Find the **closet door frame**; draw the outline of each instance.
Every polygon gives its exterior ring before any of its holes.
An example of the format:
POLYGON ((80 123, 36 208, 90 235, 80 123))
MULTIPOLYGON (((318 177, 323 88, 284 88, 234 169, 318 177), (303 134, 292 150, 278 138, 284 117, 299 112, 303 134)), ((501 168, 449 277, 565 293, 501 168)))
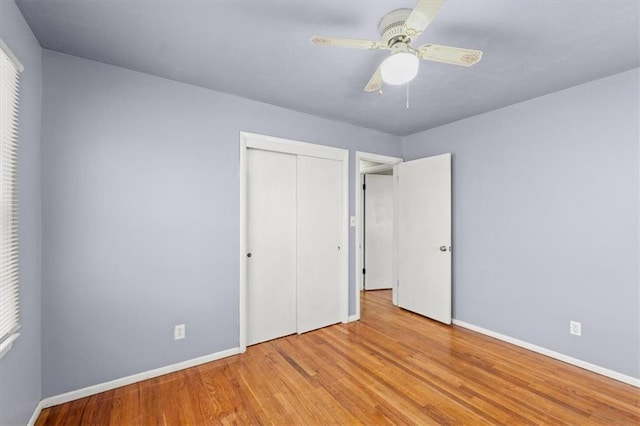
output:
POLYGON ((239 348, 241 353, 246 351, 247 345, 247 192, 247 164, 246 159, 247 149, 256 149, 335 160, 340 161, 342 166, 342 214, 341 227, 340 282, 341 293, 340 291, 341 320, 344 324, 348 321, 349 288, 348 277, 349 229, 349 208, 348 191, 349 179, 348 172, 349 164, 348 160, 349 152, 345 149, 338 148, 264 135, 257 134, 241 131, 240 136, 240 204, 239 279, 239 348))

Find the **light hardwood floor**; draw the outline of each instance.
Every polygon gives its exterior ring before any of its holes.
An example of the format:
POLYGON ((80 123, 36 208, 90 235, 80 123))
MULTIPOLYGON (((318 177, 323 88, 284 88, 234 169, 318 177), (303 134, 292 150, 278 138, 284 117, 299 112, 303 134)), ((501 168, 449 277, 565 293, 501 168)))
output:
POLYGON ((43 410, 36 425, 119 425, 256 424, 505 424, 640 425, 640 389, 455 326, 446 326, 391 306, 391 291, 374 291, 362 295, 362 321, 333 326, 298 336, 294 335, 250 347, 246 353, 142 382, 43 410))

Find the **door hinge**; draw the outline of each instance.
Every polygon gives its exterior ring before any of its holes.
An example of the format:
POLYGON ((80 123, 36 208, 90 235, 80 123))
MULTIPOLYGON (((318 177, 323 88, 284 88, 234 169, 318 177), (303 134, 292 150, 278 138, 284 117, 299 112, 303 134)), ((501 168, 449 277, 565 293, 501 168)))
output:
POLYGON ((365 275, 366 274, 366 270, 364 267, 362 270, 362 274, 365 275))
POLYGON ((363 184, 362 187, 363 190, 366 190, 366 184, 363 184))

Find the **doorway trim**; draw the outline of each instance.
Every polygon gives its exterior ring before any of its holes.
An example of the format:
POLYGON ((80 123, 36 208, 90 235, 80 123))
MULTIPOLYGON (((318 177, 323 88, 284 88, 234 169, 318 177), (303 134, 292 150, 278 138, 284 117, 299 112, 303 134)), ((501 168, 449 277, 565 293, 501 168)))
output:
MULTIPOLYGON (((365 173, 372 172, 376 172, 394 169, 394 184, 397 175, 395 173, 395 166, 404 160, 401 158, 388 156, 358 151, 355 154, 354 177, 355 211, 356 218, 355 243, 355 262, 354 281, 355 283, 353 296, 355 299, 355 314, 349 318, 352 322, 360 319, 360 294, 363 282, 362 277, 362 265, 364 264, 363 253, 363 236, 364 238, 363 219, 364 215, 362 201, 363 196, 362 179, 363 171, 360 170, 360 161, 368 161, 382 163, 379 165, 369 167, 364 170, 365 173)), ((394 252, 395 254, 396 248, 394 243, 394 252)))
POLYGON ((340 291, 341 321, 344 323, 348 322, 349 302, 348 255, 350 250, 349 243, 349 201, 348 197, 349 173, 349 151, 345 149, 332 147, 270 136, 240 131, 239 172, 240 196, 239 257, 239 347, 241 353, 246 351, 247 345, 247 223, 247 166, 246 157, 248 148, 336 160, 342 162, 342 204, 341 243, 340 266, 341 270, 340 277, 340 291))

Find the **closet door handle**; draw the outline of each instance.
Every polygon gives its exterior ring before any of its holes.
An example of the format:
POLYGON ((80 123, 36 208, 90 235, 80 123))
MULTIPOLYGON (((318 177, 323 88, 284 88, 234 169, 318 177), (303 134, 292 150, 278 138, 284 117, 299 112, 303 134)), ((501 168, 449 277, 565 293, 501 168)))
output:
POLYGON ((247 257, 250 258, 252 257, 252 253, 250 251, 248 254, 247 252, 247 257))

